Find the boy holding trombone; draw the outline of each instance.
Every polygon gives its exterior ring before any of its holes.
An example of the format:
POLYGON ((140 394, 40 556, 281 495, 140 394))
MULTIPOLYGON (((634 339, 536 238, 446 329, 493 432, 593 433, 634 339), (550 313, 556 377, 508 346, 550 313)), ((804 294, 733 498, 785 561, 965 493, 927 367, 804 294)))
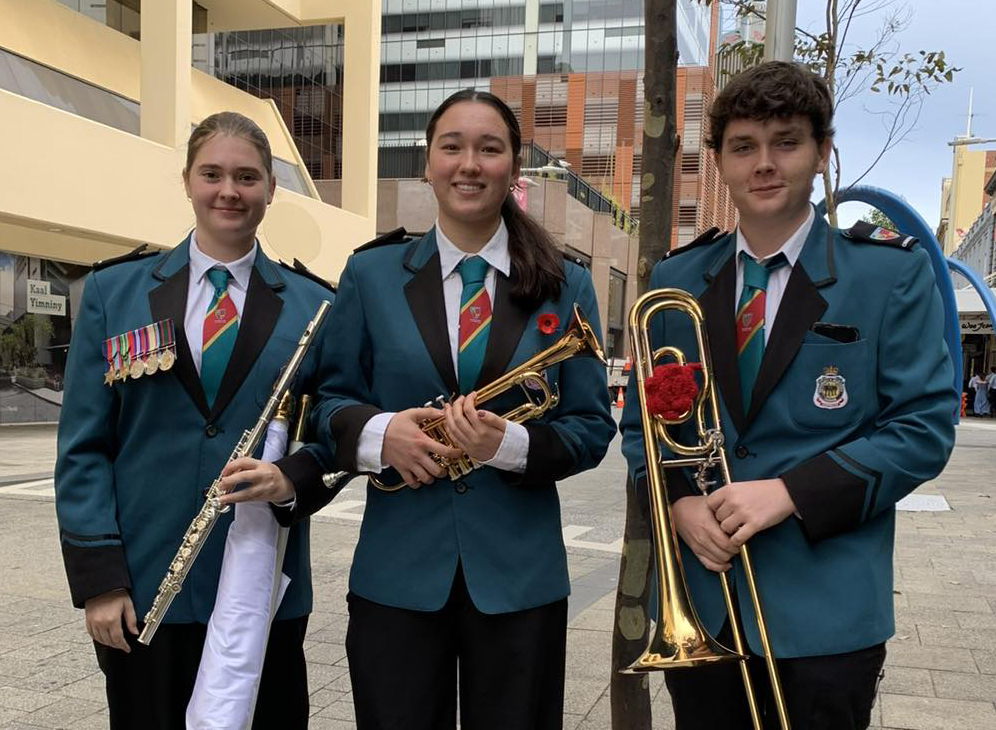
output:
MULTIPOLYGON (((667 255, 653 270, 650 289, 675 288, 688 291, 700 304, 711 353, 730 481, 697 479, 693 469, 667 469, 667 495, 691 601, 705 630, 730 647, 732 628, 716 572, 726 572, 736 620, 742 630, 760 718, 765 727, 778 725, 740 550, 749 540, 754 574, 788 715, 781 725, 839 730, 867 727, 885 657, 885 641, 894 633, 892 561, 896 502, 942 470, 953 444, 954 377, 943 337, 943 310, 928 255, 908 236, 861 223, 846 232, 829 227, 810 205, 814 177, 825 169, 832 141, 832 103, 823 79, 794 64, 772 61, 739 74, 717 97, 710 112, 709 144, 739 212, 737 231, 717 237, 713 232, 667 255)), ((738 664, 717 662, 706 667, 665 673, 678 729, 752 727, 738 664)), ((622 419, 623 447, 636 489, 648 489, 640 399, 630 396, 622 419)), ((699 357, 691 318, 672 310, 650 321, 651 347, 676 346, 691 361, 699 357)), ((688 421, 671 429, 679 443, 692 431, 688 421)))

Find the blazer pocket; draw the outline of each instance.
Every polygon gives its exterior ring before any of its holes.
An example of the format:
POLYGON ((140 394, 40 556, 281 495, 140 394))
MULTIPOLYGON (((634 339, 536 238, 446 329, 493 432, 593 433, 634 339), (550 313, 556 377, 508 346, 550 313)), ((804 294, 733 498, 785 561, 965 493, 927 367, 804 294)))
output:
POLYGON ((838 429, 852 426, 859 422, 865 410, 869 390, 868 341, 864 340, 848 343, 839 343, 816 334, 808 333, 797 354, 789 375, 789 411, 792 421, 801 428, 812 430, 838 429))

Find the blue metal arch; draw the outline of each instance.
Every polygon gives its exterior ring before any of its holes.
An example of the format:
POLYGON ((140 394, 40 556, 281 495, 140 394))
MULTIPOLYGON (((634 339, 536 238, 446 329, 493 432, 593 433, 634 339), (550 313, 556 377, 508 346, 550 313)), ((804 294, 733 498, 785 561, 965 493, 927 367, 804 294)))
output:
MULTIPOLYGON (((914 236, 919 240, 920 244, 929 254, 945 312, 945 341, 948 347, 954 367, 954 387, 957 393, 962 393, 963 368, 959 320, 956 301, 949 271, 949 260, 944 257, 942 249, 933 232, 923 219, 908 203, 889 191, 871 186, 855 186, 839 192, 838 204, 851 201, 861 202, 875 207, 887 216, 902 233, 914 236)), ((996 302, 986 303, 991 319, 996 313, 996 302)), ((816 205, 818 215, 824 215, 826 211, 825 200, 816 205)), ((955 409, 954 420, 958 422, 960 414, 960 405, 955 409)), ((987 296, 980 290, 985 302, 987 296)), ((987 294, 989 289, 983 288, 987 294)), ((988 298, 992 300, 991 293, 988 298)))

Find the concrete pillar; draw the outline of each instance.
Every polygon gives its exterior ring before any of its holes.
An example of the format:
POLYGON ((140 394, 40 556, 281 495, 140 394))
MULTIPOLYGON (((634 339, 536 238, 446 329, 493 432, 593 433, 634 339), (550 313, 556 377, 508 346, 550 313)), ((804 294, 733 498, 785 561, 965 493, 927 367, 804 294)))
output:
POLYGON ((380 3, 368 0, 364 3, 356 2, 345 15, 344 77, 343 81, 342 198, 342 209, 373 220, 376 214, 378 126, 379 126, 378 105, 381 24, 380 3))
POLYGON ((191 55, 192 9, 191 0, 159 0, 143 4, 141 16, 141 50, 140 133, 142 137, 172 148, 183 146, 189 138, 191 121, 191 55))
POLYGON ((530 76, 537 74, 538 42, 539 10, 539 0, 526 0, 525 9, 524 34, 523 61, 523 75, 530 76))
POLYGON ((593 213, 593 227, 591 269, 592 283, 598 299, 598 309, 603 342, 607 335, 608 308, 609 270, 614 258, 612 248, 612 223, 610 213, 593 213))

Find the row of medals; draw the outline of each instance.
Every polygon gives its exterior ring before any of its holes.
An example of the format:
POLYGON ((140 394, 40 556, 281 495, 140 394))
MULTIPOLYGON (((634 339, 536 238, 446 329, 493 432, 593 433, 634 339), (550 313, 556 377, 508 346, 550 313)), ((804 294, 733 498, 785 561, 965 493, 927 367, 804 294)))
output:
POLYGON ((160 351, 151 353, 144 359, 129 360, 120 368, 116 368, 111 364, 104 377, 107 385, 115 381, 122 381, 127 380, 129 376, 133 379, 137 379, 145 375, 151 375, 159 371, 169 371, 175 363, 175 354, 171 349, 165 348, 160 351))

